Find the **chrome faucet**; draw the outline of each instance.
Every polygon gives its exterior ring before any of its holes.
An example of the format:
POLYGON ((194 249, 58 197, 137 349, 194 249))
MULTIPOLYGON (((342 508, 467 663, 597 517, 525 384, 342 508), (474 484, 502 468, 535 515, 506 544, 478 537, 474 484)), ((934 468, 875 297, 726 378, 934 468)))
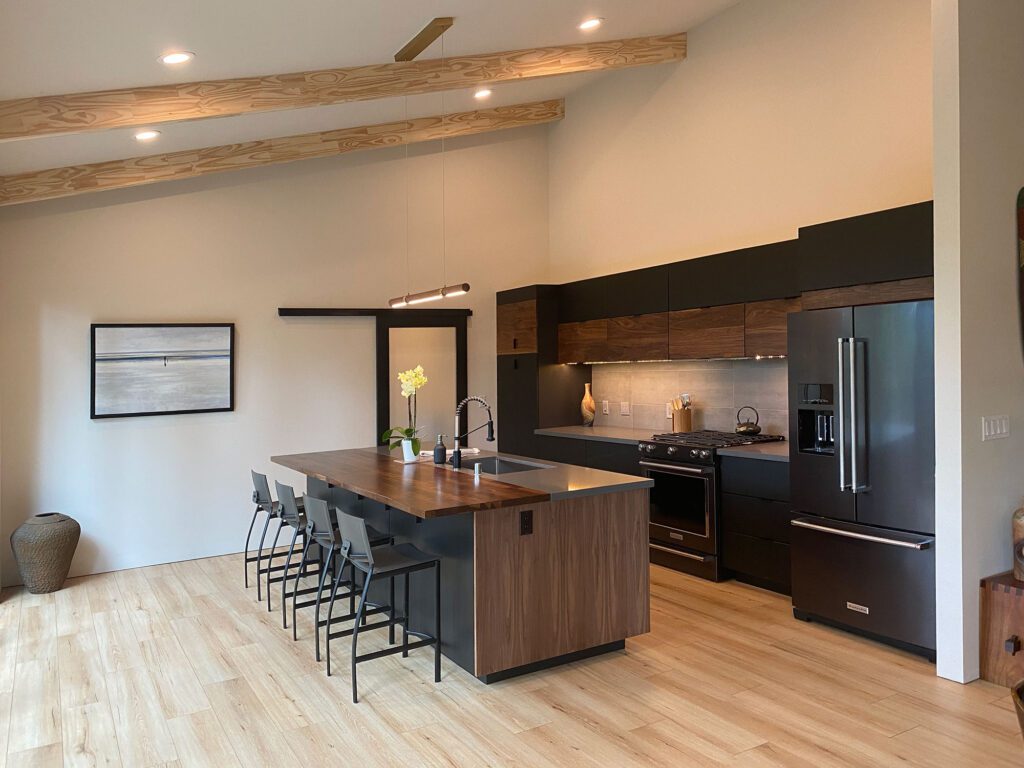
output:
POLYGON ((451 460, 453 469, 461 469, 461 454, 460 443, 461 439, 486 426, 487 430, 486 441, 494 441, 494 427, 491 409, 484 399, 478 396, 471 396, 461 400, 456 409, 455 416, 454 447, 451 460), (461 414, 464 407, 471 402, 478 402, 487 412, 487 423, 459 435, 461 414))

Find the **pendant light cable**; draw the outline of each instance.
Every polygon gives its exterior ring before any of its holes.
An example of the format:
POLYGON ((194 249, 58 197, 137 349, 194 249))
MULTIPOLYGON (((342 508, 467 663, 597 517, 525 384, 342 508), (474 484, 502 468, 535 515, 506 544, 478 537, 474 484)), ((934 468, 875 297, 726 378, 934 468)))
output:
MULTIPOLYGON (((442 286, 447 286, 446 259, 446 222, 445 173, 445 139, 447 127, 445 92, 441 90, 441 171, 442 225, 442 286)), ((441 35, 441 52, 442 72, 446 72, 445 42, 444 35, 441 35)))
POLYGON ((403 165, 404 171, 405 195, 405 255, 406 277, 406 296, 410 291, 410 215, 409 152, 409 137, 408 133, 410 129, 409 122, 408 95, 404 96, 404 117, 406 134, 405 141, 405 157, 403 165))

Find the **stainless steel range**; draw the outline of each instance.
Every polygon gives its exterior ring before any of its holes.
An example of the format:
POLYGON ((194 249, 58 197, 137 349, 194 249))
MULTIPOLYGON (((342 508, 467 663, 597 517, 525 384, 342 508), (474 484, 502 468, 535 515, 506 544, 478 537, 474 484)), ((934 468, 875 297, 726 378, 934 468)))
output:
POLYGON ((693 432, 660 434, 639 443, 640 466, 646 476, 656 481, 650 493, 650 554, 652 562, 715 581, 722 579, 719 567, 719 531, 718 514, 719 496, 718 475, 718 449, 784 440, 780 435, 745 435, 707 430, 693 432))

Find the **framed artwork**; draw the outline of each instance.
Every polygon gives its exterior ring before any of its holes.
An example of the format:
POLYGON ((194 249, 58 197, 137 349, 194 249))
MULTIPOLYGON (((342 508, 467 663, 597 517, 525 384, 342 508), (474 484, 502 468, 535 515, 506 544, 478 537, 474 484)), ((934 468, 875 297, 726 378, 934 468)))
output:
POLYGON ((167 324, 92 324, 91 329, 91 415, 92 419, 230 411, 234 410, 234 324, 171 323, 167 324))

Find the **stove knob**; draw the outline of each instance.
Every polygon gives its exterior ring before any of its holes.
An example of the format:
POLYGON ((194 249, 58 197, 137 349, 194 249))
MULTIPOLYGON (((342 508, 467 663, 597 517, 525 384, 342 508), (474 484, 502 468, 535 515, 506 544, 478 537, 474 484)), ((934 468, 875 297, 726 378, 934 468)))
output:
POLYGON ((689 454, 692 458, 696 458, 699 457, 700 453, 697 449, 691 449, 689 453, 689 454))
POLYGON ((655 449, 655 445, 653 444, 647 444, 645 447, 646 452, 649 453, 653 453, 655 449))
POLYGON ((675 454, 677 450, 678 449, 674 446, 670 446, 667 450, 667 454, 670 456, 675 454))
POLYGON ((638 449, 641 454, 644 450, 644 445, 642 444, 638 444, 638 449))
POLYGON ((706 459, 710 458, 711 454, 712 453, 708 450, 701 450, 700 453, 700 458, 705 459, 706 459))

